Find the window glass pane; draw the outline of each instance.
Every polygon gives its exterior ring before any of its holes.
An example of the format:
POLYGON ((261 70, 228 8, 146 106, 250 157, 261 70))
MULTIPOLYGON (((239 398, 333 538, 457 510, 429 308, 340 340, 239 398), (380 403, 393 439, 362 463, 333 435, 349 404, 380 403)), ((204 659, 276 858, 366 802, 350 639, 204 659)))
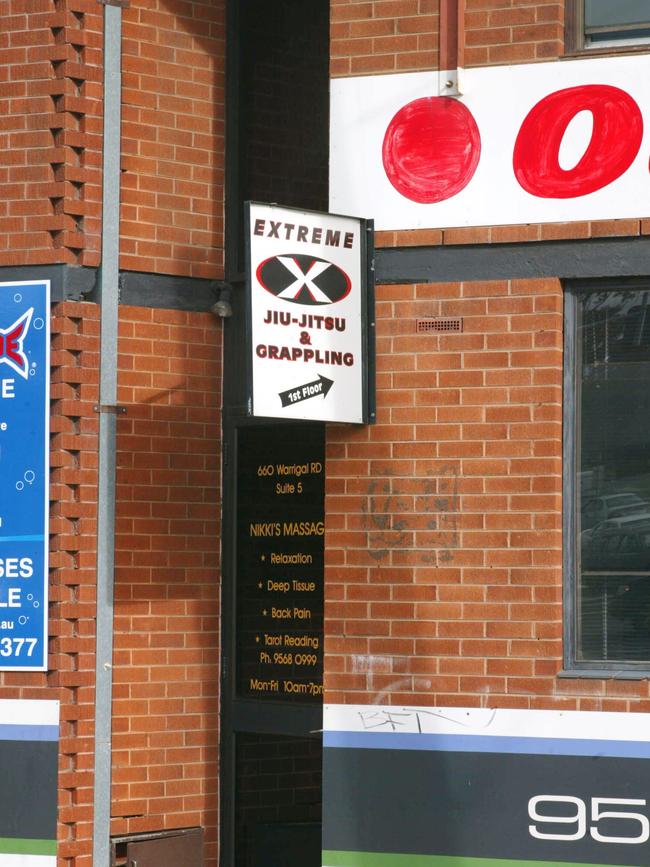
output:
POLYGON ((594 27, 611 27, 615 29, 617 25, 637 25, 650 21, 650 3, 646 0, 606 0, 585 0, 585 24, 587 28, 594 27))
POLYGON ((650 291, 614 292, 594 292, 579 298, 578 338, 580 387, 578 393, 578 463, 579 477, 577 537, 579 541, 577 563, 578 660, 589 661, 650 661, 650 291))

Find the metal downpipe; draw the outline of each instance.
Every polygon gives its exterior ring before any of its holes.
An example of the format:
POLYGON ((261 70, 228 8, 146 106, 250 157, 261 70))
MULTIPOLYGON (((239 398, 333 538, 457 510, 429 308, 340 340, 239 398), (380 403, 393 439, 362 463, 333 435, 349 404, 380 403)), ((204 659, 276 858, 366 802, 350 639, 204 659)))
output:
POLYGON ((93 867, 109 867, 110 847, 112 686, 115 529, 117 358, 119 259, 120 154, 121 144, 121 39, 122 11, 119 5, 110 5, 112 0, 105 0, 104 13, 104 105, 101 263, 98 278, 98 295, 100 314, 99 465, 98 469, 97 542, 96 662, 93 849, 93 867))

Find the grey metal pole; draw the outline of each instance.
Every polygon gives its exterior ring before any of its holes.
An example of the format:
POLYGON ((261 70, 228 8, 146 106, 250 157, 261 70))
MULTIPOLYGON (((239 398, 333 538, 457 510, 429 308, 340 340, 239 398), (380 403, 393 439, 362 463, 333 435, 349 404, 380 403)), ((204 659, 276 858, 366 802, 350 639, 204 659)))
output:
POLYGON ((100 332, 99 463, 98 468, 96 662, 94 793, 93 848, 93 867, 109 867, 110 849, 112 678, 113 641, 116 429, 118 305, 121 106, 121 37, 122 11, 119 5, 109 5, 112 0, 105 0, 104 15, 104 96, 102 238, 101 265, 99 273, 100 332))

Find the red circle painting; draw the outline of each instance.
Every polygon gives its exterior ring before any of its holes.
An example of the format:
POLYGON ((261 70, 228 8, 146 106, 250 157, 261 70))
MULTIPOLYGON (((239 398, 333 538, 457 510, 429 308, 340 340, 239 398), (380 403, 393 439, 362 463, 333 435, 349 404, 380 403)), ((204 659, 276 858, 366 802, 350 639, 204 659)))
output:
POLYGON ((425 204, 440 202, 454 196, 466 186, 473 176, 480 158, 481 142, 479 130, 472 114, 466 106, 454 99, 447 97, 426 97, 412 101, 398 111, 389 124, 384 137, 382 151, 383 164, 387 177, 398 192, 412 201, 425 204))

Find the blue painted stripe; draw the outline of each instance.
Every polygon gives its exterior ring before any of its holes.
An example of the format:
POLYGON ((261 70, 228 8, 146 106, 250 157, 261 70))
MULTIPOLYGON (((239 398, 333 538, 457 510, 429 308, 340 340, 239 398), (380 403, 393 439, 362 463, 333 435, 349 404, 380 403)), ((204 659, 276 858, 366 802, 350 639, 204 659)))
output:
POLYGON ((638 758, 650 758, 650 742, 585 739, 547 738, 413 733, 412 733, 325 731, 323 735, 323 747, 360 749, 419 750, 460 752, 533 754, 578 756, 604 756, 638 758))
POLYGON ((30 541, 43 541, 45 537, 41 534, 42 535, 29 535, 7 536, 0 536, 0 542, 30 541))
POLYGON ((59 729, 58 725, 49 725, 27 724, 23 725, 13 724, 0 724, 0 741, 57 741, 59 736, 59 729))

